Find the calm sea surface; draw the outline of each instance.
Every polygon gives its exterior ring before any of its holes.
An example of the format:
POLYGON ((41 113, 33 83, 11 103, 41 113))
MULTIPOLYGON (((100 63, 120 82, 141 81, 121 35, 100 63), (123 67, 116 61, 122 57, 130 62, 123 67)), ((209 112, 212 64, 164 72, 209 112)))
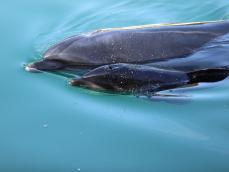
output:
POLYGON ((51 45, 68 36, 97 29, 115 27, 159 23, 200 21, 229 19, 229 0, 210 0, 206 1, 194 0, 185 1, 181 0, 95 0, 88 1, 78 0, 25 0, 17 1, 9 0, 2 2, 0 6, 0 139, 0 172, 74 172, 78 171, 87 172, 181 172, 229 172, 229 79, 213 84, 201 84, 197 87, 181 89, 176 92, 185 96, 172 101, 167 98, 159 98, 150 101, 146 98, 137 98, 133 96, 115 95, 95 92, 79 88, 73 88, 67 85, 68 77, 47 73, 36 74, 25 72, 23 68, 24 64, 39 59, 44 51, 51 45))

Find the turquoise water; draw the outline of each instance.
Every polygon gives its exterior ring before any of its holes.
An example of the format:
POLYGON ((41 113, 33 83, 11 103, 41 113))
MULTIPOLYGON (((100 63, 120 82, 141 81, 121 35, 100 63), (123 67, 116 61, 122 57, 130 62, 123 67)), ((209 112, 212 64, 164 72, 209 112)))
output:
POLYGON ((143 0, 139 1, 129 0, 103 0, 79 1, 49 0, 32 1, 28 0, 15 1, 10 0, 2 2, 0 8, 0 52, 1 56, 0 71, 0 138, 0 171, 11 172, 43 171, 68 172, 81 171, 85 172, 98 171, 102 172, 110 171, 173 172, 201 172, 205 171, 212 172, 229 172, 229 93, 229 79, 213 84, 201 84, 197 87, 181 89, 176 92, 185 96, 185 98, 171 101, 166 98, 162 101, 155 99, 150 101, 146 98, 137 98, 133 96, 115 95, 95 92, 79 88, 73 88, 67 85, 68 79, 62 76, 48 73, 33 74, 24 71, 23 65, 40 58, 42 54, 49 46, 66 37, 71 35, 96 29, 156 23, 201 21, 227 19, 229 18, 229 5, 228 0, 212 0, 206 1, 192 0, 188 1, 178 0, 143 0))

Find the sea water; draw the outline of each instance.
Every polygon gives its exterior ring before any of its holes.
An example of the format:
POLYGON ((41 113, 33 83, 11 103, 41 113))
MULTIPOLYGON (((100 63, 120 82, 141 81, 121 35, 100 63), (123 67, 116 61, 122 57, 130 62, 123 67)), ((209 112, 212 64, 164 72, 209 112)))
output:
POLYGON ((205 171, 212 172, 229 172, 229 79, 217 83, 209 84, 204 83, 192 88, 184 88, 177 91, 183 97, 171 101, 169 97, 165 98, 155 98, 150 100, 144 97, 137 97, 129 95, 115 95, 95 92, 80 88, 74 88, 67 85, 69 78, 51 73, 29 73, 24 70, 24 65, 32 61, 40 59, 44 51, 50 46, 66 37, 79 33, 92 31, 96 29, 137 25, 160 23, 204 21, 229 19, 229 0, 210 0, 206 1, 192 0, 188 1, 178 0, 94 0, 87 1, 79 0, 24 0, 18 1, 17 0, 1 1, 0 10, 0 135, 0 172, 53 172, 75 172, 79 171, 88 172, 124 172, 128 171, 135 172, 201 172, 205 171))

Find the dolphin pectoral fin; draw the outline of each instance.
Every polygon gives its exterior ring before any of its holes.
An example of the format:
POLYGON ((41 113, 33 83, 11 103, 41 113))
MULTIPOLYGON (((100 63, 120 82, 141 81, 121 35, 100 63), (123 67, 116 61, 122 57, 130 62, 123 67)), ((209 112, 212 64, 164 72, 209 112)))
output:
POLYGON ((149 100, 153 102, 163 102, 171 104, 179 104, 177 105, 181 104, 179 105, 187 104, 191 102, 191 97, 186 95, 176 94, 170 94, 160 93, 156 93, 154 94, 150 97, 148 97, 149 100))
POLYGON ((25 67, 25 70, 30 72, 34 72, 49 71, 53 71, 62 69, 66 66, 65 65, 63 62, 55 60, 49 60, 43 59, 43 60, 29 64, 25 67))

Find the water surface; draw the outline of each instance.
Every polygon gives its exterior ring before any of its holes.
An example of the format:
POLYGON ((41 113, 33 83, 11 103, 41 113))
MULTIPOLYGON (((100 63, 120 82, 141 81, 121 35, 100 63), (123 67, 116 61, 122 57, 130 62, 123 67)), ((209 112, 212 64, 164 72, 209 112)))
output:
POLYGON ((180 89, 177 93, 187 96, 185 100, 169 101, 160 101, 156 99, 150 101, 146 98, 137 98, 133 96, 115 95, 99 93, 79 88, 73 88, 67 85, 68 78, 48 73, 32 74, 24 71, 23 64, 39 59, 44 51, 51 45, 68 36, 97 29, 115 27, 158 23, 202 21, 229 19, 229 4, 227 0, 214 0, 204 1, 192 0, 188 1, 178 0, 143 0, 139 1, 129 0, 103 0, 79 1, 49 0, 32 1, 27 0, 15 1, 10 0, 6 2, 2 2, 0 8, 0 52, 1 56, 0 71, 0 134, 1 138, 0 145, 0 171, 14 172, 41 171, 45 172, 104 171, 140 171, 144 172, 153 171, 161 172, 168 171, 180 172, 184 171, 189 172, 198 171, 227 172, 229 168, 228 160, 229 156, 229 79, 213 84, 201 84, 197 87, 180 89))

